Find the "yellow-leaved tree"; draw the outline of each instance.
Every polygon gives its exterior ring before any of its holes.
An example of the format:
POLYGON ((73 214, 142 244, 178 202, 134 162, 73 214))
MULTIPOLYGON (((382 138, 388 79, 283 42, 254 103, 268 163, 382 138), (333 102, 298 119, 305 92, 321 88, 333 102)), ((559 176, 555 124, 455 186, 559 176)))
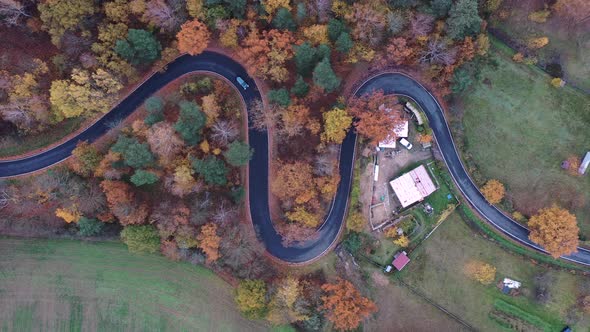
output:
POLYGON ((108 72, 99 68, 93 73, 79 69, 74 69, 72 73, 71 80, 59 80, 53 81, 50 90, 50 101, 57 119, 71 118, 94 112, 106 113, 110 108, 116 99, 118 93, 123 86, 118 79, 108 72))
POLYGON ((299 321, 306 320, 307 316, 299 311, 296 302, 300 297, 302 292, 302 285, 298 279, 290 276, 283 279, 278 283, 276 291, 269 304, 269 312, 267 318, 270 322, 276 325, 288 324, 299 321))
POLYGON ((536 38, 530 38, 527 43, 528 47, 532 49, 539 49, 545 46, 549 43, 549 41, 548 37, 540 37, 536 38))
POLYGON ((346 226, 348 230, 356 232, 361 232, 364 228, 366 221, 365 217, 363 216, 361 212, 355 210, 355 211, 349 214, 346 222, 346 226))
POLYGON ((275 11, 282 7, 288 9, 286 10, 291 10, 290 1, 291 0, 264 0, 262 2, 266 11, 270 16, 274 16, 275 11))
POLYGON ((491 265, 481 261, 474 260, 467 263, 464 267, 464 271, 466 275, 470 278, 475 280, 485 285, 491 284, 495 279, 496 272, 496 268, 491 265))
POLYGON ((324 131, 321 136, 322 141, 326 143, 334 143, 341 144, 344 139, 346 135, 346 130, 351 127, 352 123, 352 118, 344 109, 335 108, 330 111, 323 113, 324 131))
POLYGON ((546 250, 555 258, 575 252, 579 241, 578 237, 579 229, 577 225, 577 221, 576 216, 565 209, 559 208, 556 204, 551 207, 542 209, 535 215, 531 216, 528 223, 530 231, 529 236, 530 240, 540 245, 546 250))
POLYGON ((262 280, 242 280, 239 285, 236 292, 235 300, 239 309, 245 317, 252 319, 258 319, 263 318, 267 310, 267 302, 266 298, 267 288, 265 282, 262 280))
POLYGON ((78 221, 81 217, 81 215, 76 206, 71 206, 73 207, 65 208, 57 208, 55 212, 56 216, 63 219, 66 223, 78 222, 78 221))
POLYGON ((488 181, 487 181, 485 185, 480 189, 482 193, 488 201, 488 202, 492 204, 496 204, 500 202, 504 198, 505 192, 505 188, 503 184, 497 180, 493 179, 488 181))

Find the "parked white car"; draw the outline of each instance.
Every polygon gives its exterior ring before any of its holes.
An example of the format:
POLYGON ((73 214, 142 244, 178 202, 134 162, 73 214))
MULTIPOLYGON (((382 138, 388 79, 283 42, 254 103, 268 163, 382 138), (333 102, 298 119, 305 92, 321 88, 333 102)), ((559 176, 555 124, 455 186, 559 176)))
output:
POLYGON ((411 150, 413 146, 407 139, 403 138, 402 137, 399 141, 399 143, 403 145, 403 146, 409 150, 411 150))
POLYGON ((242 78, 238 76, 236 79, 236 80, 244 90, 245 90, 250 87, 249 86, 242 78))

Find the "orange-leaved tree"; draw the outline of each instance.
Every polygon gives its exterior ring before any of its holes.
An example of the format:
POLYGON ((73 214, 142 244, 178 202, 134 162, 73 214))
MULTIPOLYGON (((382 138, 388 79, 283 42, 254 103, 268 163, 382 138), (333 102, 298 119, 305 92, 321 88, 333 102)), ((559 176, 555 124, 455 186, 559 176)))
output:
POLYGON ((500 202, 504 197, 505 193, 505 189, 503 184, 497 180, 493 179, 487 181, 485 185, 481 189, 482 193, 488 201, 488 202, 492 204, 496 204, 500 202))
POLYGON ((542 246, 546 250, 555 258, 575 252, 578 244, 578 236, 579 230, 577 223, 576 216, 568 211, 557 206, 557 204, 551 207, 542 209, 535 215, 530 218, 528 224, 530 231, 529 236, 530 240, 542 246))
POLYGON ((212 223, 208 223, 201 227, 201 232, 197 238, 200 241, 198 246, 204 251, 207 256, 207 262, 210 263, 216 261, 219 257, 219 249, 221 238, 216 234, 217 229, 217 225, 212 223))
POLYGON ((313 179, 312 167, 307 162, 299 161, 288 163, 278 161, 277 164, 275 176, 271 184, 271 190, 277 197, 283 201, 290 200, 294 200, 298 204, 303 204, 317 197, 317 191, 313 179))
POLYGON ((130 185, 124 182, 120 181, 103 180, 100 185, 100 186, 105 194, 109 208, 114 216, 118 219, 123 226, 135 224, 143 224, 149 213, 148 206, 145 204, 138 204, 132 191, 130 185))
POLYGON ((191 21, 188 21, 181 26, 181 30, 177 33, 178 45, 178 50, 182 53, 187 53, 191 55, 196 55, 202 53, 207 46, 210 39, 210 33, 206 25, 198 20, 196 19, 191 21))
POLYGON ((580 166, 581 162, 581 161, 579 157, 575 155, 571 155, 573 156, 568 157, 565 163, 566 169, 567 171, 570 175, 577 176, 581 174, 577 172, 580 166))
POLYGON ((326 311, 326 318, 335 324, 336 329, 343 330, 348 330, 357 328, 363 320, 367 318, 372 314, 377 311, 377 306, 370 299, 363 297, 359 291, 355 288, 353 284, 346 280, 340 279, 334 283, 327 283, 322 286, 322 290, 328 294, 322 297, 323 304, 321 308, 326 311))
POLYGON ((403 122, 401 116, 402 107, 397 101, 397 97, 393 95, 385 95, 381 89, 370 94, 366 94, 359 97, 354 97, 349 100, 347 107, 348 112, 359 121, 355 123, 356 130, 362 135, 368 138, 375 144, 386 139, 394 134, 394 128, 403 122))

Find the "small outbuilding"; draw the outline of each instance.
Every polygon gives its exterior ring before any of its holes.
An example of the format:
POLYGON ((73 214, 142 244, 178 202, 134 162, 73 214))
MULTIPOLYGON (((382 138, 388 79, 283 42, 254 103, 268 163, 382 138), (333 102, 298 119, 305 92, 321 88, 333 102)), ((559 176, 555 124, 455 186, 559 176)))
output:
POLYGON ((410 262, 410 259, 405 251, 403 251, 396 254, 392 263, 393 267, 394 267, 399 271, 403 270, 406 265, 410 262))
POLYGON ((378 147, 381 148, 388 148, 392 149, 396 147, 396 142, 398 138, 407 138, 409 135, 409 121, 403 121, 394 128, 389 136, 383 141, 379 142, 378 147))
POLYGON ((587 152, 579 167, 578 172, 579 174, 584 175, 586 171, 590 165, 590 151, 588 152, 587 152))

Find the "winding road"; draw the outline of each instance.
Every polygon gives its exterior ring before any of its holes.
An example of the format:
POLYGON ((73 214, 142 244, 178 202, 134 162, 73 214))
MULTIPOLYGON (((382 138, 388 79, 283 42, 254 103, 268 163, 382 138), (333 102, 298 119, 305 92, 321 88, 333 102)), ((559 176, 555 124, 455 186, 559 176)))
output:
MULTIPOLYGON (((281 243, 281 238, 275 230, 270 217, 268 171, 269 159, 268 132, 249 129, 249 143, 255 151, 249 166, 249 185, 250 211, 255 230, 259 238, 264 244, 269 254, 288 263, 302 263, 315 259, 329 250, 338 238, 347 209, 348 197, 351 187, 356 141, 356 135, 352 130, 348 133, 341 147, 339 166, 341 181, 328 215, 319 230, 318 238, 290 247, 284 247, 281 243)), ((169 64, 165 72, 154 74, 100 120, 71 139, 51 149, 29 157, 14 160, 0 161, 0 178, 22 175, 46 168, 68 158, 77 143, 82 140, 94 141, 110 130, 111 125, 127 117, 148 97, 172 81, 183 75, 197 71, 213 72, 224 77, 234 84, 247 105, 262 97, 254 81, 240 64, 228 57, 217 53, 207 51, 197 56, 184 55, 169 64), (240 75, 251 87, 244 91, 234 79, 240 75)), ((456 149, 442 108, 428 90, 411 78, 399 73, 386 73, 371 78, 359 88, 357 95, 380 89, 386 93, 404 95, 416 101, 427 115, 436 140, 449 170, 458 187, 474 208, 491 224, 518 242, 540 251, 545 252, 542 248, 528 240, 528 230, 488 203, 471 180, 462 163, 456 149)), ((579 247, 576 253, 561 258, 574 262, 590 266, 590 251, 579 247)))

